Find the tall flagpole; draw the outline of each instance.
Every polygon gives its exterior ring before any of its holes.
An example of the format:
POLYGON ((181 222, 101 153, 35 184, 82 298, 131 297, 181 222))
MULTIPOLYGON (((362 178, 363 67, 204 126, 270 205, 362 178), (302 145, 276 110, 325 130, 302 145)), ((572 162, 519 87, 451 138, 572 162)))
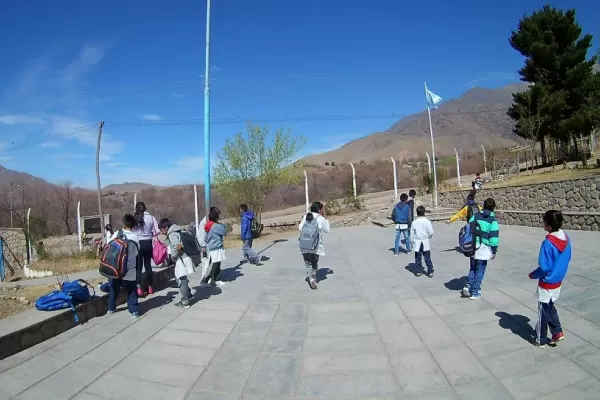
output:
POLYGON ((434 187, 434 207, 438 208, 438 199, 437 182, 436 161, 434 144, 434 140, 432 124, 431 115, 429 104, 429 97, 427 89, 426 83, 424 83, 425 93, 426 93, 427 107, 429 122, 431 140, 432 154, 433 173, 434 187))
POLYGON ((210 160, 210 109, 209 102, 210 98, 209 73, 210 65, 209 61, 210 49, 210 14, 211 0, 207 0, 206 3, 207 7, 206 12, 206 36, 205 59, 205 82, 204 105, 204 180, 205 202, 205 214, 207 217, 210 209, 210 160))

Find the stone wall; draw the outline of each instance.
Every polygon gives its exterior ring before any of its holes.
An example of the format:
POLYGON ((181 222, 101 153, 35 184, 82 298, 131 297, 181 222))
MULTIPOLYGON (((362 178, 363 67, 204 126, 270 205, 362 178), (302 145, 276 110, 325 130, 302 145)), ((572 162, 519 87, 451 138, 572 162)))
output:
MULTIPOLYGON (((22 270, 22 268, 27 262, 27 252, 26 237, 22 229, 18 228, 10 229, 12 228, 0 228, 0 236, 3 238, 4 244, 3 252, 4 256, 10 264, 12 268, 16 271, 22 270)), ((7 276, 9 275, 7 266, 4 267, 7 272, 7 276)))
MULTIPOLYGON (((567 181, 550 182, 532 185, 484 189, 477 192, 477 201, 482 202, 485 198, 492 197, 496 201, 498 217, 501 223, 509 225, 540 226, 542 213, 551 208, 562 210, 565 220, 564 229, 600 231, 600 176, 590 178, 567 181)), ((440 206, 458 209, 465 203, 468 190, 439 193, 440 206)))

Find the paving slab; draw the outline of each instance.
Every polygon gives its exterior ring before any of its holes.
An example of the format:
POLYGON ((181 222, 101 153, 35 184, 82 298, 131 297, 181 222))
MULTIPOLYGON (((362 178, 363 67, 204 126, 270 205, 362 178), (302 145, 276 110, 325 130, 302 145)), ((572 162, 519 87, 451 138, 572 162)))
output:
POLYGON ((325 238, 326 254, 321 260, 319 289, 312 291, 304 280, 305 269, 295 240, 277 242, 263 252, 270 259, 259 267, 237 263, 242 249, 228 249, 229 260, 222 265, 228 284, 218 290, 200 287, 197 273, 190 277, 196 300, 188 311, 173 306, 176 292, 172 287, 159 292, 141 317, 134 320, 126 311, 100 317, 0 362, 0 399, 55 399, 100 400, 140 398, 150 399, 255 400, 368 400, 401 399, 421 400, 598 399, 600 395, 600 275, 597 267, 598 232, 569 231, 575 250, 570 272, 557 305, 567 338, 556 348, 537 349, 530 344, 537 316, 536 283, 526 277, 536 264, 539 244, 544 237, 543 229, 501 226, 499 257, 490 262, 482 287, 482 300, 462 299, 459 292, 468 272, 468 259, 453 251, 460 225, 433 224, 432 257, 437 272, 433 279, 412 274, 414 256, 394 256, 389 250, 394 239, 394 229, 371 226, 335 229, 325 238))

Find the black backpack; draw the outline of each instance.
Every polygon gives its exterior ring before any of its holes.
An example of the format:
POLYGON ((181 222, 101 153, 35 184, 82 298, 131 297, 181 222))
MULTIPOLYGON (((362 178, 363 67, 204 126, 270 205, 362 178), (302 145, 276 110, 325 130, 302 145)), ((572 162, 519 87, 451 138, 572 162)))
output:
POLYGON ((471 204, 466 203, 467 211, 467 222, 469 222, 472 217, 480 212, 479 206, 475 203, 474 202, 471 204))
POLYGON ((253 239, 259 238, 261 235, 263 227, 263 225, 261 224, 254 218, 251 223, 251 234, 253 239))

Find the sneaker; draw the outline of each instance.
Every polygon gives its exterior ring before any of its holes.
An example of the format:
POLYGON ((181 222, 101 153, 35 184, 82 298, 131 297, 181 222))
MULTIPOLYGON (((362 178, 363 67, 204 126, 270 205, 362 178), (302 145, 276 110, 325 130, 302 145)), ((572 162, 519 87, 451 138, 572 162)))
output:
POLYGON ((532 342, 533 345, 539 348, 545 348, 546 346, 546 344, 541 343, 534 339, 532 342))
POLYGON ((154 293, 153 287, 151 286, 149 286, 148 289, 148 293, 149 295, 153 295, 154 293))
POLYGON ((422 272, 415 272, 415 276, 418 277, 422 276, 422 272))
POLYGON ((462 296, 465 297, 470 297, 471 295, 470 296, 470 291, 469 287, 464 287, 461 292, 462 296))
POLYGON ((481 294, 472 294, 469 298, 470 300, 474 300, 479 299, 482 297, 481 294))
POLYGON ((185 309, 189 309, 190 307, 189 301, 185 300, 186 301, 182 300, 176 303, 175 302, 175 306, 185 309))
POLYGON ((314 278, 310 278, 309 280, 309 284, 311 288, 311 289, 316 290, 317 288, 317 283, 315 279, 314 278))
POLYGON ((551 345, 555 345, 559 342, 565 339, 564 333, 562 332, 560 332, 555 335, 554 335, 549 343, 551 345))
POLYGON ((430 278, 433 278, 434 276, 433 272, 429 273, 426 275, 430 278))
POLYGON ((213 283, 218 287, 221 287, 227 285, 227 282, 217 280, 217 281, 213 283))
POLYGON ((409 250, 405 253, 410 256, 411 255, 413 254, 412 250, 409 250))
POLYGON ((109 315, 116 313, 115 312, 115 310, 108 310, 106 314, 109 315))
POLYGON ((394 254, 397 258, 398 256, 399 258, 400 254, 399 252, 395 252, 394 254))
POLYGON ((134 312, 136 313, 131 313, 132 317, 134 318, 138 318, 139 316, 139 312, 134 312))
POLYGON ((144 293, 142 289, 141 288, 137 288, 137 293, 138 297, 144 297, 144 293))

